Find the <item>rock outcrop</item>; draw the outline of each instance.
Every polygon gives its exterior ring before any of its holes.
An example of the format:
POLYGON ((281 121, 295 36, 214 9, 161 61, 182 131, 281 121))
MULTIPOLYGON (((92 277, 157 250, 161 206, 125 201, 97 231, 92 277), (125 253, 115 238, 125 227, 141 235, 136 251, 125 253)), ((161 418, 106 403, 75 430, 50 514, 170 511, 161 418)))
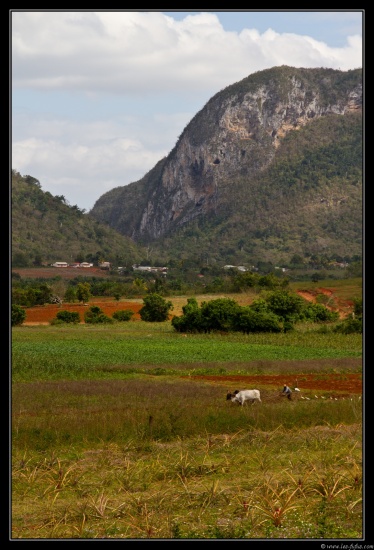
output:
POLYGON ((343 115, 362 110, 362 71, 358 69, 346 72, 329 69, 300 69, 282 66, 256 73, 216 94, 194 117, 184 130, 170 154, 159 162, 142 180, 108 192, 97 201, 90 214, 101 222, 109 223, 113 228, 137 241, 149 242, 171 234, 175 230, 203 216, 212 216, 220 209, 222 185, 227 189, 237 177, 245 177, 248 182, 271 164, 284 137, 290 132, 295 132, 322 117, 333 115, 343 115))

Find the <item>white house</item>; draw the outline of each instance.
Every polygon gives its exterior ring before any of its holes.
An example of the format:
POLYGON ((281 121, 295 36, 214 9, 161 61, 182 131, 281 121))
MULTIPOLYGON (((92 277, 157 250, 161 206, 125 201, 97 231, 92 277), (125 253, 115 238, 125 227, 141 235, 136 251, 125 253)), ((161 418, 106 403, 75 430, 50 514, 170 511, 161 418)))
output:
POLYGON ((225 270, 233 269, 237 269, 239 271, 243 272, 248 271, 246 270, 248 269, 243 266, 226 265, 224 267, 225 270))
POLYGON ((141 266, 137 264, 133 264, 132 267, 134 271, 143 272, 159 273, 162 275, 166 276, 168 269, 167 267, 157 267, 145 266, 141 266))

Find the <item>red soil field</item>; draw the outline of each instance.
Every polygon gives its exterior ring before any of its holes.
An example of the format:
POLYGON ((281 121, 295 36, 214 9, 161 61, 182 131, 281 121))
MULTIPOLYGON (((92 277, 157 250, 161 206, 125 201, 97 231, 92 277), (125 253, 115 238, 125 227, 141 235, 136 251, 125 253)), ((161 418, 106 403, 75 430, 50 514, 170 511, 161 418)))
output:
POLYGON ((67 268, 45 267, 39 267, 37 268, 16 268, 12 269, 12 272, 17 273, 23 278, 39 278, 48 279, 58 277, 70 280, 80 276, 109 278, 110 274, 108 270, 104 270, 97 267, 83 268, 65 267, 67 268))
POLYGON ((43 324, 49 324, 52 320, 56 318, 58 311, 64 310, 77 312, 79 313, 81 322, 84 323, 84 314, 91 306, 98 306, 104 313, 110 317, 112 317, 113 313, 118 310, 130 310, 134 312, 132 320, 140 319, 139 311, 144 303, 103 301, 96 301, 92 300, 87 305, 70 303, 71 304, 63 303, 61 306, 50 304, 25 309, 26 313, 26 317, 24 325, 43 324))
MULTIPOLYGON (((332 397, 341 398, 348 395, 355 394, 362 394, 362 373, 330 373, 320 374, 297 374, 297 386, 301 390, 292 394, 293 399, 298 399, 305 395, 310 397, 310 399, 316 399, 314 391, 318 393, 318 399, 322 395, 326 398, 332 397)), ((199 375, 184 377, 190 379, 203 380, 211 383, 223 385, 232 392, 236 389, 251 388, 263 388, 264 386, 269 390, 281 390, 285 383, 292 388, 296 385, 291 383, 293 376, 283 374, 279 375, 205 375, 199 376, 199 375)))

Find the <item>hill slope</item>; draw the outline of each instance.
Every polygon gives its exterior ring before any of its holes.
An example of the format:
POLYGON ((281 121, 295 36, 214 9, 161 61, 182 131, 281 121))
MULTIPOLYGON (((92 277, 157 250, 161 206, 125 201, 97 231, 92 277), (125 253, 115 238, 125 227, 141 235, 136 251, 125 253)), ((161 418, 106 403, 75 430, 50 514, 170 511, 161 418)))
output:
POLYGON ((362 246, 362 70, 344 72, 330 69, 297 69, 290 67, 277 67, 256 73, 216 94, 185 128, 173 150, 139 181, 108 192, 97 201, 88 216, 108 225, 137 242, 147 244, 159 261, 192 259, 201 263, 254 264, 260 260, 286 264, 295 255, 305 258, 324 256, 328 258, 361 256, 362 246))
POLYGON ((12 252, 12 265, 20 267, 33 264, 52 263, 56 261, 65 261, 70 263, 78 259, 97 263, 102 260, 114 262, 118 265, 131 265, 144 257, 142 250, 129 238, 120 234, 111 228, 84 214, 75 206, 71 207, 65 203, 64 197, 53 196, 48 192, 43 192, 38 181, 30 176, 22 176, 13 169, 12 174, 11 216, 12 252))

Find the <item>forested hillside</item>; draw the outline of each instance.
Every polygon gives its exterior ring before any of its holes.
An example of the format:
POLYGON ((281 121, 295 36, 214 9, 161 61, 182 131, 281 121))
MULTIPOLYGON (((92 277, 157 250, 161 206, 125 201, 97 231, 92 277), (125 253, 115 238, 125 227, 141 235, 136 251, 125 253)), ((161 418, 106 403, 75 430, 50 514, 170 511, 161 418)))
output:
POLYGON ((220 201, 214 216, 198 219, 164 238, 152 243, 155 255, 160 256, 163 250, 176 257, 193 258, 200 262, 255 265, 259 262, 270 262, 276 265, 290 265, 295 255, 305 264, 319 264, 334 260, 345 260, 349 262, 362 256, 362 120, 359 112, 345 116, 331 115, 286 136, 270 166, 249 182, 245 174, 222 184, 220 191, 220 201))
POLYGON ((84 261, 93 262, 97 265, 98 261, 107 261, 114 262, 118 265, 129 265, 140 260, 144 255, 140 248, 129 238, 121 235, 114 230, 88 216, 76 206, 69 206, 63 196, 54 196, 50 193, 42 190, 39 181, 30 175, 22 176, 13 169, 12 174, 11 205, 12 266, 17 267, 32 265, 50 264, 56 261, 65 261, 69 263, 76 261, 84 261))

